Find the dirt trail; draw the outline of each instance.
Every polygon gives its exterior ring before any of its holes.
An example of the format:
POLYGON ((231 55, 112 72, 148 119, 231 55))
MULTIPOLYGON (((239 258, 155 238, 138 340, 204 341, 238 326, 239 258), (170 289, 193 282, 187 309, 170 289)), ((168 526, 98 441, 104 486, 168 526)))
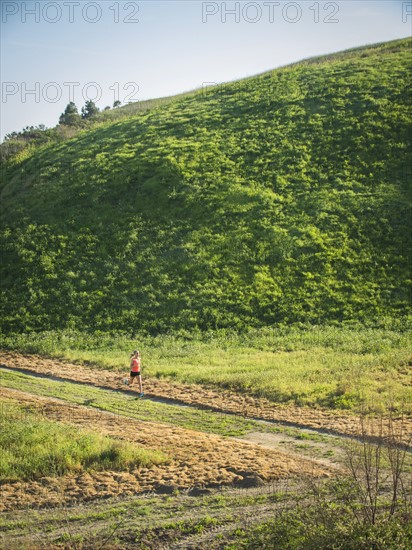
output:
POLYGON ((51 419, 98 431, 103 434, 138 443, 148 448, 161 450, 171 458, 166 464, 120 472, 105 472, 72 474, 57 478, 44 478, 36 482, 2 484, 0 510, 8 510, 30 506, 40 507, 73 503, 80 501, 152 491, 171 493, 176 489, 188 489, 192 487, 212 487, 234 484, 239 486, 304 474, 319 476, 330 475, 330 469, 304 459, 236 440, 230 440, 214 435, 161 424, 136 420, 82 406, 70 405, 59 399, 39 397, 19 391, 2 388, 3 398, 15 400, 51 419))
MULTIPOLYGON (((352 414, 338 411, 275 404, 266 399, 242 395, 225 390, 218 390, 197 385, 190 385, 155 379, 145 378, 144 383, 145 392, 147 397, 160 398, 177 403, 183 403, 216 411, 240 415, 244 417, 279 422, 287 425, 304 428, 310 428, 338 435, 359 436, 362 432, 359 419, 352 414)), ((58 378, 90 384, 97 387, 115 389, 119 391, 128 391, 122 383, 122 377, 120 373, 102 369, 93 368, 52 359, 47 359, 34 355, 24 355, 11 352, 0 351, 0 364, 7 367, 58 378)), ((412 431, 412 417, 392 418, 392 426, 394 430, 404 442, 410 442, 412 431)))

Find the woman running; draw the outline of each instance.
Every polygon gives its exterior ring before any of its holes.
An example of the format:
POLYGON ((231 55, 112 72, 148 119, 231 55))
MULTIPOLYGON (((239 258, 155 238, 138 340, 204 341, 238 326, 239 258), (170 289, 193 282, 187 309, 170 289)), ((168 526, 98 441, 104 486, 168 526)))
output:
POLYGON ((144 393, 142 388, 141 369, 141 362, 139 350, 135 350, 130 357, 130 368, 131 368, 129 381, 128 382, 130 386, 133 384, 135 378, 137 377, 138 379, 140 392, 139 397, 143 397, 144 393))

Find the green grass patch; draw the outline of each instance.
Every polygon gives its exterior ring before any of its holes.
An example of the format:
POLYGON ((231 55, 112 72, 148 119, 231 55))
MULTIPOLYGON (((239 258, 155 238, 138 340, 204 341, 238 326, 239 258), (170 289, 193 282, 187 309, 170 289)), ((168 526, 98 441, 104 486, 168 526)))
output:
POLYGON ((47 476, 58 476, 71 472, 78 472, 90 470, 121 470, 142 466, 146 467, 164 462, 167 458, 163 453, 144 449, 137 445, 101 435, 93 432, 62 424, 42 418, 12 402, 1 400, 0 405, 0 480, 4 482, 20 480, 31 480, 47 476))

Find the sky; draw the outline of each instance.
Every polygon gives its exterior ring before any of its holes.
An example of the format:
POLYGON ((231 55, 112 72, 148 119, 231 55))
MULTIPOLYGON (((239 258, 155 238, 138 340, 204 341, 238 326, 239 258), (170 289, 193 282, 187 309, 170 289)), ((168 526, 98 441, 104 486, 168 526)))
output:
POLYGON ((117 100, 125 103, 170 95, 253 75, 306 58, 359 46, 412 36, 412 1, 389 0, 290 1, 226 1, 180 0, 151 1, 95 0, 26 1, 1 0, 1 85, 0 118, 1 140, 8 132, 17 131, 28 125, 44 124, 48 127, 54 127, 69 101, 74 101, 79 109, 91 98, 101 109, 117 100))

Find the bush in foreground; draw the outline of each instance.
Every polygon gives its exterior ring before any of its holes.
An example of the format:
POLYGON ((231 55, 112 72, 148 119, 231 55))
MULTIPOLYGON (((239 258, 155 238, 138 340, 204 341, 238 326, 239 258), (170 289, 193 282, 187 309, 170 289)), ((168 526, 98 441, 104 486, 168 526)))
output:
POLYGON ((279 510, 271 520, 236 533, 236 544, 227 546, 227 550, 242 549, 317 550, 407 550, 412 548, 412 485, 410 455, 412 436, 405 444, 405 427, 402 423, 396 427, 391 418, 377 420, 371 416, 372 411, 361 411, 362 442, 352 442, 346 446, 347 473, 324 483, 309 479, 307 491, 302 491, 295 504, 279 510))

